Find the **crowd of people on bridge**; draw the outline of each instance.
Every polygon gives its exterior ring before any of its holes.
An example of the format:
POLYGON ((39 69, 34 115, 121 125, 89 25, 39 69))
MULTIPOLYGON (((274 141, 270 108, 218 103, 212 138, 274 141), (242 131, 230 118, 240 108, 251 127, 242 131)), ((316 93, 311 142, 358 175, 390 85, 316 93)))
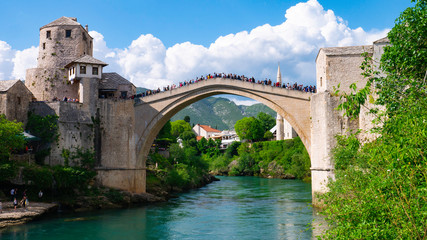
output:
POLYGON ((188 80, 183 82, 179 82, 178 85, 174 84, 166 86, 161 89, 159 88, 155 90, 148 90, 130 97, 132 99, 136 98, 140 98, 151 95, 159 93, 163 91, 168 91, 174 89, 183 87, 200 82, 201 81, 217 78, 233 79, 256 84, 260 84, 268 86, 277 87, 305 92, 316 93, 316 86, 308 85, 310 86, 304 86, 301 84, 296 83, 292 84, 288 83, 287 84, 278 82, 274 83, 269 79, 261 80, 257 80, 253 77, 247 77, 243 75, 219 73, 215 73, 213 74, 208 74, 205 76, 197 77, 196 79, 188 80))

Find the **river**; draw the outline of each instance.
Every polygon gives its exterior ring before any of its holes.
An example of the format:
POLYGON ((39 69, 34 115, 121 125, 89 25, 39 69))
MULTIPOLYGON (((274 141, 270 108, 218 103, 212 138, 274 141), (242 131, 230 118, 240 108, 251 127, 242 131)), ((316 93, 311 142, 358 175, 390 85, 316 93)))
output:
POLYGON ((10 227, 0 231, 0 239, 27 239, 32 240, 45 239, 91 239, 191 239, 312 239, 312 232, 310 225, 314 219, 311 204, 311 185, 298 180, 267 179, 254 177, 219 177, 222 181, 215 182, 203 188, 182 194, 166 203, 155 204, 150 206, 135 208, 98 211, 87 213, 60 214, 22 225, 10 227))

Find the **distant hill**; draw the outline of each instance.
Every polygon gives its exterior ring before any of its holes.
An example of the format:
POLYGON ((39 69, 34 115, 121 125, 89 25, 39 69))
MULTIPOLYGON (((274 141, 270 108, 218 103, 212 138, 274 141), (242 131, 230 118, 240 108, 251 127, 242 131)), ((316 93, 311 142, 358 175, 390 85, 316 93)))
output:
POLYGON ((252 105, 252 106, 237 105, 231 100, 223 98, 208 97, 190 105, 179 112, 170 119, 173 121, 182 119, 186 116, 189 116, 191 125, 196 124, 201 124, 208 125, 219 130, 229 130, 234 129, 234 125, 238 119, 239 120, 245 117, 256 116, 260 112, 264 112, 276 118, 276 112, 261 103, 252 105))
POLYGON ((142 93, 150 89, 140 87, 136 87, 136 92, 137 94, 142 93))

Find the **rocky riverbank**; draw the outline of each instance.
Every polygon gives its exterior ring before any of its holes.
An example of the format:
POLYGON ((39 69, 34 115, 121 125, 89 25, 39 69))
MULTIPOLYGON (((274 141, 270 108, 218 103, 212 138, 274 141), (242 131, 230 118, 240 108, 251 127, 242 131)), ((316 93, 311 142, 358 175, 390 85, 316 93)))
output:
MULTIPOLYGON (((147 186, 149 193, 136 194, 125 191, 121 191, 105 188, 99 188, 93 189, 90 194, 76 190, 73 197, 65 198, 67 200, 61 200, 57 199, 58 203, 30 202, 29 206, 25 209, 19 206, 15 211, 13 205, 10 201, 2 201, 3 205, 3 213, 0 213, 0 228, 2 228, 13 225, 22 224, 40 217, 47 213, 57 211, 59 208, 64 211, 81 212, 102 209, 124 208, 141 206, 166 201, 170 198, 175 197, 175 194, 189 189, 174 188, 170 189, 160 186, 147 186)), ((211 175, 207 175, 193 188, 199 188, 214 181, 218 181, 218 179, 211 175)))
POLYGON ((47 203, 33 202, 25 209, 21 207, 15 210, 12 203, 7 203, 3 202, 3 211, 0 215, 0 228, 25 223, 32 220, 37 218, 49 212, 55 211, 58 207, 58 205, 54 203, 47 203))

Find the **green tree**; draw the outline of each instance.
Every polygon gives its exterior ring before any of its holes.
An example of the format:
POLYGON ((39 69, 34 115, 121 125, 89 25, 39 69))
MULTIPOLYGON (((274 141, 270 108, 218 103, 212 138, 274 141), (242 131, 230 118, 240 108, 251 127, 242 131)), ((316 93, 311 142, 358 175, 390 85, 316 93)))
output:
POLYGON ((190 123, 190 118, 187 114, 187 116, 185 116, 183 120, 188 123, 190 123))
POLYGON ((172 135, 176 138, 179 137, 180 134, 186 131, 190 131, 192 130, 191 125, 187 122, 183 120, 176 120, 178 121, 171 122, 171 131, 172 135))
POLYGON ((373 90, 378 97, 374 103, 384 106, 384 110, 373 109, 382 125, 376 129, 380 135, 376 140, 362 145, 354 134, 347 137, 338 137, 338 145, 334 152, 336 180, 329 184, 330 192, 322 196, 325 204, 325 211, 331 224, 323 238, 338 239, 425 239, 427 235, 427 168, 425 155, 427 148, 427 89, 426 81, 427 59, 427 0, 417 0, 415 6, 405 10, 396 21, 395 25, 388 35, 391 44, 385 48, 381 61, 380 68, 386 76, 381 77, 371 64, 372 59, 368 58, 362 65, 365 76, 369 79, 366 87, 357 92, 353 86, 353 93, 342 96, 347 100, 340 106, 349 116, 357 117, 363 104, 370 98, 373 90))
POLYGON ((202 153, 206 153, 208 142, 206 139, 206 138, 203 137, 198 141, 197 146, 198 151, 202 153))
POLYGON ((274 118, 270 115, 263 112, 259 112, 257 116, 257 118, 259 121, 261 125, 264 134, 267 130, 268 131, 273 128, 276 124, 276 122, 274 118))
POLYGON ((270 132, 270 130, 267 130, 264 134, 263 138, 266 140, 274 139, 272 138, 274 137, 273 133, 270 132))
POLYGON ((179 138, 183 140, 183 144, 185 148, 192 146, 196 146, 197 145, 196 136, 194 132, 192 131, 184 131, 184 132, 180 134, 179 138))
POLYGON ((172 129, 170 120, 168 120, 165 125, 164 125, 160 131, 157 136, 158 139, 173 139, 172 133, 172 129))
POLYGON ((22 134, 23 130, 22 123, 7 120, 4 115, 0 115, 0 160, 8 160, 11 152, 15 149, 23 149, 25 142, 24 137, 22 134))
POLYGON ((58 136, 58 116, 56 115, 50 115, 42 116, 29 112, 27 126, 26 125, 26 130, 30 132, 32 134, 40 138, 45 143, 50 143, 56 140, 58 136))
POLYGON ((236 132, 240 138, 241 140, 246 139, 251 141, 255 141, 260 139, 262 138, 264 133, 259 120, 253 117, 246 117, 236 122, 235 127, 236 132))

